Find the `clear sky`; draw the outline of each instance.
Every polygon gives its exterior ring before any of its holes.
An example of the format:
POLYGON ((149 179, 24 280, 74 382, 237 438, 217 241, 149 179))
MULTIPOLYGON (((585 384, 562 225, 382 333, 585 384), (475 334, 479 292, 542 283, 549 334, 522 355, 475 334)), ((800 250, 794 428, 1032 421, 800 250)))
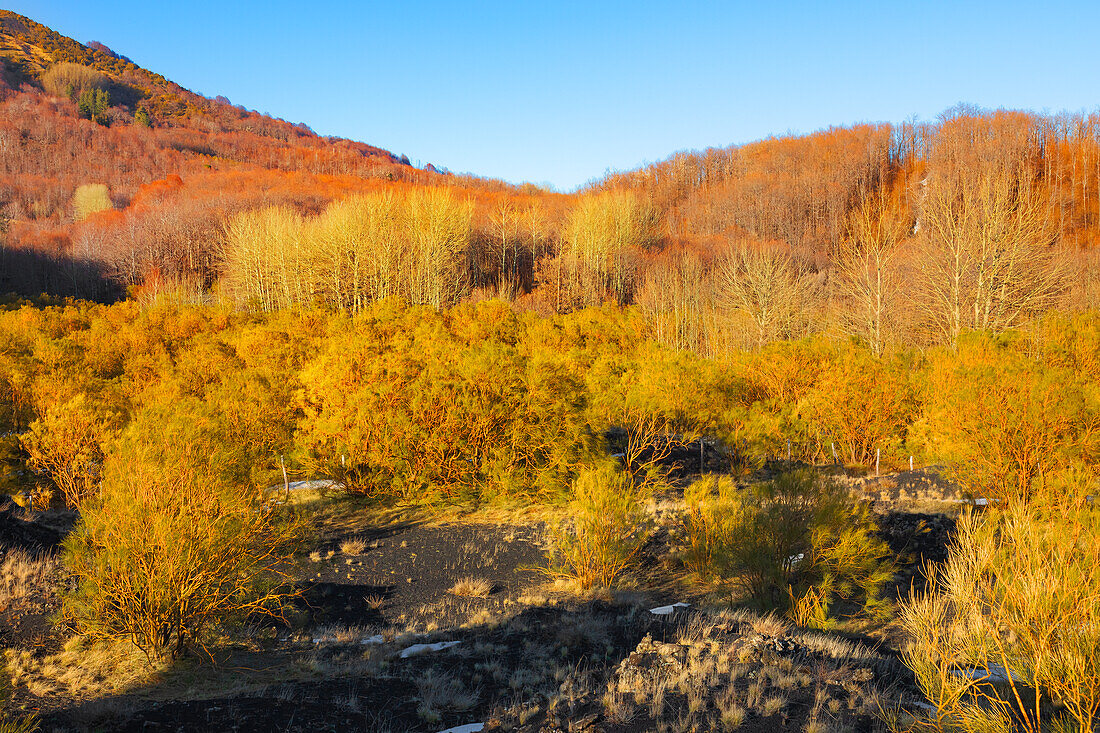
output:
POLYGON ((426 163, 515 182, 530 181, 569 190, 610 170, 624 170, 668 157, 676 151, 745 142, 773 135, 869 121, 929 120, 958 102, 1055 112, 1100 108, 1100 2, 893 2, 691 2, 558 2, 531 0, 440 2, 401 0, 374 2, 212 0, 8 0, 5 6, 83 42, 96 40, 189 89, 310 126, 318 132, 361 140, 426 163))

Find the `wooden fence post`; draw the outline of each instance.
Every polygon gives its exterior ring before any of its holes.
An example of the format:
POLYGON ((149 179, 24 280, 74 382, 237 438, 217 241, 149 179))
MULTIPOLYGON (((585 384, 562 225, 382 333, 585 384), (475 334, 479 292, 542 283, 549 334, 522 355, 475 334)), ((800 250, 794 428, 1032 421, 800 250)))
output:
POLYGON ((280 465, 282 470, 282 474, 284 479, 284 487, 285 491, 286 503, 289 503, 289 483, 286 469, 284 460, 282 455, 280 453, 280 465))

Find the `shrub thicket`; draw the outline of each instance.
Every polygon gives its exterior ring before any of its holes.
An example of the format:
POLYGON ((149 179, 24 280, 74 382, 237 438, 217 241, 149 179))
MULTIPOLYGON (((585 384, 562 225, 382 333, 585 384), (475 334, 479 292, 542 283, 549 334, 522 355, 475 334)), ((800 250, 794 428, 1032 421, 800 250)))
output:
POLYGON ((516 343, 523 329, 516 316, 499 303, 483 303, 443 315, 427 309, 395 310, 393 304, 383 304, 356 320, 344 338, 339 338, 303 372, 302 406, 305 414, 297 437, 312 471, 340 480, 351 493, 399 496, 405 499, 557 496, 567 484, 574 465, 585 456, 590 439, 584 428, 584 390, 563 360, 553 353, 529 354, 516 343), (476 333, 493 322, 493 333, 476 333))
POLYGON ((929 452, 949 460, 955 479, 974 495, 1005 502, 1028 501, 1055 493, 1065 486, 1065 475, 1094 466, 1100 453, 1100 411, 1093 377, 1056 364, 1045 363, 1012 350, 1009 344, 975 333, 963 339, 956 354, 940 353, 928 375, 924 426, 929 452))
POLYGON ((613 461, 581 469, 573 485, 569 508, 570 518, 551 535, 549 556, 551 575, 573 581, 582 589, 613 587, 636 560, 649 535, 651 519, 640 503, 639 490, 630 476, 613 461))
POLYGON ((729 478, 704 479, 692 485, 686 493, 688 508, 684 518, 685 542, 683 561, 690 571, 736 597, 745 597, 760 608, 802 608, 801 614, 824 622, 836 601, 856 602, 869 609, 880 603, 880 590, 891 574, 886 562, 887 548, 875 535, 875 526, 865 505, 855 502, 837 482, 808 470, 786 472, 762 485, 741 489, 729 478))
POLYGON ((65 602, 64 613, 85 635, 110 638, 129 638, 151 658, 178 656, 203 641, 212 629, 254 613, 280 614, 280 604, 291 592, 288 585, 280 584, 282 567, 289 557, 296 528, 254 501, 254 493, 208 469, 212 460, 207 447, 195 444, 148 445, 146 437, 131 434, 122 439, 108 459, 101 493, 82 507, 81 522, 65 542, 65 561, 80 585, 65 602))
POLYGON ((964 337, 956 348, 875 358, 866 347, 819 338, 768 346, 721 362, 671 350, 649 340, 640 314, 608 306, 545 319, 492 302, 441 311, 386 300, 351 318, 320 310, 249 314, 216 307, 162 306, 142 309, 135 303, 14 308, 0 313, 0 438, 5 447, 0 480, 10 485, 32 478, 23 439, 74 449, 80 442, 66 438, 83 411, 57 413, 59 406, 83 394, 85 410, 119 430, 148 407, 165 416, 195 403, 218 420, 220 441, 238 451, 242 480, 260 488, 281 481, 280 455, 292 472, 332 475, 357 492, 399 495, 408 500, 562 496, 592 442, 610 434, 636 481, 644 480, 665 448, 703 435, 722 439, 741 470, 778 456, 815 464, 839 459, 870 466, 881 449, 883 470, 907 464, 910 453, 926 464, 948 464, 972 494, 993 497, 1049 493, 1097 464, 1100 448, 1095 323, 1049 319, 1024 336, 964 337))
POLYGON ((925 729, 969 731, 1014 730, 1093 731, 1100 711, 1100 514, 1094 509, 1052 504, 1041 508, 1016 503, 1006 511, 967 516, 962 521, 948 561, 931 574, 929 591, 914 596, 902 610, 901 621, 910 638, 902 656, 935 709, 919 722, 925 729))

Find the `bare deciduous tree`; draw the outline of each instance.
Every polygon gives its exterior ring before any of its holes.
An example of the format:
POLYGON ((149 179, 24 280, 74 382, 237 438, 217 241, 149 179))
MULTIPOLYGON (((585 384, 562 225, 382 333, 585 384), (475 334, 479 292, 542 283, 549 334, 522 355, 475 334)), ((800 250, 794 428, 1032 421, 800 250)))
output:
POLYGON ((638 250, 650 247, 658 239, 658 222, 655 210, 639 196, 626 191, 611 191, 582 197, 570 213, 564 236, 563 249, 564 263, 571 291, 569 299, 582 306, 598 305, 609 295, 622 304, 629 302, 633 293, 635 277, 635 256, 638 250))
POLYGON ((753 343, 758 348, 772 340, 795 337, 803 332, 812 303, 817 299, 817 288, 813 278, 787 254, 775 248, 743 245, 733 251, 717 268, 715 283, 717 290, 716 300, 727 312, 738 313, 750 320, 754 331, 753 343))
POLYGON ((949 170, 929 177, 921 207, 921 244, 916 259, 919 281, 919 304, 929 328, 940 338, 954 344, 964 329, 987 329, 997 334, 1052 306, 1063 285, 1063 266, 1054 251, 1055 235, 1050 224, 1044 198, 1039 193, 1032 175, 1024 170, 1005 167, 985 171, 976 176, 953 175, 949 170))
POLYGON ((847 235, 842 241, 837 262, 837 290, 841 303, 841 326, 847 333, 864 338, 875 355, 881 354, 896 317, 896 302, 899 296, 898 254, 910 228, 909 222, 896 199, 888 199, 880 195, 863 201, 850 215, 847 235))

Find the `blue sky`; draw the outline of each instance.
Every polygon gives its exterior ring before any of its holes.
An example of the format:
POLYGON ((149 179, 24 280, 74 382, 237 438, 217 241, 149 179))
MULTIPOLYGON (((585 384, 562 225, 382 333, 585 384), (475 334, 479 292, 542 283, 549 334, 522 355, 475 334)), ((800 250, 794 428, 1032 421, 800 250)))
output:
POLYGON ((610 170, 630 169, 682 150, 741 143, 772 135, 868 121, 930 119, 959 102, 1051 112, 1100 108, 1100 3, 954 2, 633 2, 454 2, 208 1, 10 0, 4 5, 83 42, 96 40, 188 88, 310 126, 318 132, 362 140, 421 162, 515 182, 530 181, 569 190, 610 170))

